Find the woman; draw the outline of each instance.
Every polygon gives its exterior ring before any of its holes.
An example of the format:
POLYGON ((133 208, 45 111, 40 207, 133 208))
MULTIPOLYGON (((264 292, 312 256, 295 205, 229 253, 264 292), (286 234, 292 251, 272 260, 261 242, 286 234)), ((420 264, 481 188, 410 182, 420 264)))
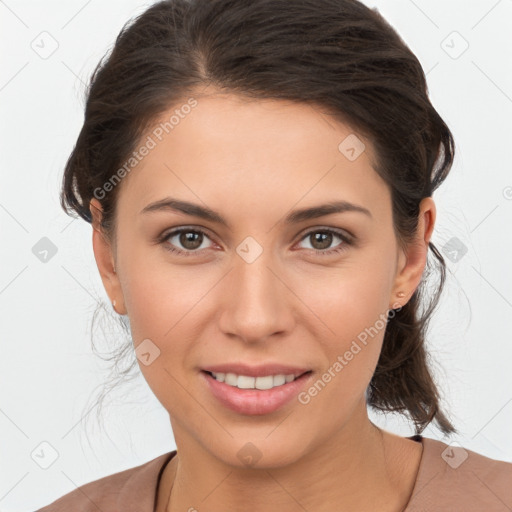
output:
POLYGON ((40 510, 47 512, 62 510, 142 511, 301 510, 318 511, 510 510, 512 465, 420 435, 433 422, 446 434, 457 432, 442 409, 425 350, 426 326, 440 297, 445 275, 444 260, 431 241, 437 212, 432 195, 448 174, 454 158, 453 136, 430 102, 421 63, 379 13, 354 0, 170 0, 155 4, 122 30, 109 57, 98 66, 91 80, 83 127, 65 170, 61 205, 92 224, 94 254, 104 286, 116 312, 129 318, 136 356, 148 385, 169 414, 177 449, 137 467, 88 483, 40 510), (377 427, 368 418, 367 408, 404 413, 413 421, 417 435, 405 438, 377 427), (429 249, 439 265, 442 281, 432 298, 423 289, 429 249))

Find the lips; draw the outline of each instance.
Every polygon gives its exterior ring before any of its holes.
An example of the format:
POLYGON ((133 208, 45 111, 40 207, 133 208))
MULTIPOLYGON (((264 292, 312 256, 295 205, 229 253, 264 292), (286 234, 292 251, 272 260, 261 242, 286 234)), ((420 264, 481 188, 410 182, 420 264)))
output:
MULTIPOLYGON (((201 381, 206 385, 207 390, 216 398, 218 403, 224 407, 239 414, 246 415, 261 415, 270 414, 279 410, 292 402, 304 388, 311 384, 314 375, 311 371, 303 373, 302 375, 294 380, 272 388, 264 390, 254 389, 242 389, 229 385, 224 382, 220 382, 211 376, 209 372, 204 370, 199 373, 201 381)), ((297 367, 281 366, 279 368, 288 371, 291 369, 297 370, 297 367)), ((258 370, 268 371, 269 368, 276 368, 276 366, 259 367, 258 370)), ((227 368, 240 368, 234 365, 231 365, 227 368)), ((248 371, 246 366, 243 371, 248 371)))
POLYGON ((233 373, 237 375, 243 375, 253 377, 259 377, 271 375, 277 375, 282 374, 287 375, 292 374, 297 377, 312 370, 306 367, 293 366, 276 363, 268 363, 261 365, 251 365, 240 363, 225 363, 203 367, 202 370, 209 373, 233 373))

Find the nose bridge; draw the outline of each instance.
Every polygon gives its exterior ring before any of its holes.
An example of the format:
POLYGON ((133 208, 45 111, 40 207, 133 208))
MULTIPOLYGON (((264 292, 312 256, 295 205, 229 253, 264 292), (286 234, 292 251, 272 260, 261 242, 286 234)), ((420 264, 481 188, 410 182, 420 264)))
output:
POLYGON ((235 260, 234 285, 236 288, 236 294, 242 306, 245 304, 256 309, 262 309, 271 305, 280 291, 276 289, 278 284, 274 273, 270 269, 276 266, 273 257, 273 252, 270 245, 264 247, 252 237, 248 237, 240 243, 236 250, 238 256, 235 260))

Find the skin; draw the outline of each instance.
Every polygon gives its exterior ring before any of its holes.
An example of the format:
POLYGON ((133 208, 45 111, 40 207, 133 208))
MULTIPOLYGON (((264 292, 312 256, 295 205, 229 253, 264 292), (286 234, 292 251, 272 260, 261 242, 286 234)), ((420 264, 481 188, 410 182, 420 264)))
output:
MULTIPOLYGON (((243 100, 237 96, 207 89, 192 95, 199 103, 122 181, 118 197, 116 241, 111 244, 100 232, 101 204, 92 199, 94 254, 103 283, 119 314, 128 314, 135 346, 148 337, 161 351, 150 365, 138 364, 147 382, 169 414, 178 453, 166 467, 158 491, 157 512, 242 510, 250 504, 251 511, 402 511, 410 497, 422 455, 422 445, 378 428, 368 418, 364 394, 376 367, 384 335, 384 328, 306 405, 293 400, 272 414, 253 416, 239 414, 224 407, 211 394, 198 373, 204 365, 243 360, 254 364, 272 360, 313 369, 316 381, 365 329, 375 325, 380 315, 407 302, 421 280, 437 210, 431 197, 421 201, 416 240, 404 250, 399 248, 392 226, 391 196, 387 186, 371 166, 375 159, 371 142, 358 135, 367 149, 352 162, 338 150, 339 143, 354 130, 311 106, 279 100, 243 100), (229 221, 232 228, 170 210, 141 215, 143 207, 168 195, 214 209, 229 221), (346 199, 371 210, 372 218, 356 212, 338 213, 288 226, 282 222, 290 210, 346 199), (357 242, 330 256, 314 254, 314 249, 326 251, 346 243, 336 235, 324 245, 309 232, 314 228, 339 230, 353 234, 357 242), (176 235, 159 244, 154 240, 165 231, 183 226, 207 232, 195 246, 176 235), (236 248, 248 236, 252 236, 264 251, 250 264, 238 255, 236 248), (250 441, 263 455, 252 467, 246 467, 236 453, 250 441), (175 255, 164 248, 170 245, 194 255, 175 255)), ((161 119, 168 119, 176 104, 161 119)))

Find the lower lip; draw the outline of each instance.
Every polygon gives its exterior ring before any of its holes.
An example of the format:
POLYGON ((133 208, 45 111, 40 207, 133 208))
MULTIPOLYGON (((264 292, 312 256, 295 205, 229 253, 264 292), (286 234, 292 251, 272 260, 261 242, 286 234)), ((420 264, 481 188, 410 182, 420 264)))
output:
POLYGON ((282 407, 298 395, 300 391, 311 379, 313 373, 306 373, 293 381, 268 390, 246 389, 237 388, 218 381, 207 372, 201 371, 202 378, 204 378, 210 390, 217 399, 226 407, 240 414, 253 415, 262 415, 271 413, 282 407))

